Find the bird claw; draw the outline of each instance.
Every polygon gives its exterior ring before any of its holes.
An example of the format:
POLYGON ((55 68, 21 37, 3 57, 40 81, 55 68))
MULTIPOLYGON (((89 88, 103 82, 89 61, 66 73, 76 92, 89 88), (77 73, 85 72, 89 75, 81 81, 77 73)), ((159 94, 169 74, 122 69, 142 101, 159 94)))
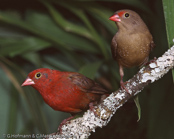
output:
POLYGON ((157 64, 156 60, 158 59, 155 57, 154 58, 145 64, 145 65, 149 65, 149 64, 153 63, 157 64))
POLYGON ((89 103, 89 107, 92 112, 93 112, 96 117, 98 117, 98 115, 94 108, 94 102, 90 102, 92 103, 89 103))
POLYGON ((127 85, 128 81, 125 82, 121 81, 120 83, 121 89, 126 91, 128 94, 129 92, 128 90, 125 86, 126 83, 127 85))

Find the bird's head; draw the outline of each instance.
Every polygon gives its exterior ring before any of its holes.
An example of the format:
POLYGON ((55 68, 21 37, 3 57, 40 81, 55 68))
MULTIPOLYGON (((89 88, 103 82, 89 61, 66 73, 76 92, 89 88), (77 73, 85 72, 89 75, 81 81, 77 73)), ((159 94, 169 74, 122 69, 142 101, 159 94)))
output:
POLYGON ((50 83, 52 80, 52 74, 53 70, 46 68, 39 68, 41 69, 37 69, 29 73, 26 79, 21 86, 31 86, 38 90, 41 88, 46 88, 43 86, 47 86, 49 82, 50 83))
POLYGON ((137 28, 140 24, 141 28, 142 26, 146 26, 139 15, 135 12, 131 10, 125 9, 124 10, 120 10, 115 12, 115 13, 108 19, 114 21, 114 23, 115 21, 118 27, 123 29, 123 28, 127 30, 134 28, 137 28))

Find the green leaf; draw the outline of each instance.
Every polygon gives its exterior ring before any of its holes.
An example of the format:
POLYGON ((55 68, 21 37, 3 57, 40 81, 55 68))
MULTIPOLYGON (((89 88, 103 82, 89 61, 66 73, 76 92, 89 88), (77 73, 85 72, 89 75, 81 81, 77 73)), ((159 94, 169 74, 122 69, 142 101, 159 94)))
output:
MULTIPOLYGON (((92 37, 93 41, 97 44, 105 58, 108 58, 109 56, 108 50, 107 43, 101 36, 97 31, 96 29, 92 24, 88 17, 82 9, 74 5, 75 6, 68 5, 65 3, 59 3, 63 6, 74 13, 77 16, 81 19, 90 31, 92 33, 92 37)), ((86 6, 83 7, 86 9, 88 9, 88 7, 86 6)))
POLYGON ((109 21, 109 18, 114 12, 105 8, 101 7, 97 8, 91 7, 90 6, 87 10, 90 12, 91 16, 95 17, 95 20, 96 18, 99 22, 100 23, 104 25, 112 34, 115 34, 116 32, 116 26, 114 22, 109 21))
POLYGON ((13 125, 8 125, 9 123, 8 124, 9 116, 9 109, 11 106, 11 101, 10 103, 11 99, 12 99, 10 94, 8 93, 11 91, 10 86, 10 80, 8 80, 8 79, 4 73, 1 67, 0 68, 0 73, 1 77, 0 84, 1 95, 0 100, 0 111, 1 109, 0 115, 1 127, 4 127, 2 128, 1 128, 0 132, 1 136, 1 138, 3 134, 7 133, 7 130, 13 125))
MULTIPOLYGON (((41 103, 42 102, 38 101, 39 99, 39 98, 36 93, 30 93, 33 91, 29 89, 27 91, 26 88, 21 88, 20 83, 21 85, 23 78, 21 81, 21 74, 20 72, 16 72, 12 69, 8 68, 4 63, 0 62, 0 66, 3 70, 4 72, 7 76, 15 88, 15 91, 13 88, 12 92, 15 93, 15 92, 19 94, 20 94, 23 104, 21 105, 24 113, 22 114, 31 113, 26 115, 31 115, 33 119, 33 122, 37 128, 41 131, 47 132, 47 127, 44 114, 43 113, 40 109, 41 103), (28 106, 24 105, 27 104, 28 104, 28 106), (23 108, 24 106, 25 108, 25 109, 23 108), (16 78, 17 77, 19 78, 16 78)), ((10 116, 9 119, 13 116, 15 117, 17 112, 17 106, 12 103, 16 103, 18 102, 20 103, 17 98, 12 96, 12 102, 11 106, 15 111, 11 112, 9 116, 10 116), (13 104, 14 105, 14 109, 13 106, 13 104)), ((11 132, 15 125, 16 124, 15 121, 11 120, 12 122, 10 126, 9 124, 9 132, 11 132)), ((27 119, 28 116, 24 118, 27 119)), ((12 65, 11 63, 10 65, 12 65)), ((13 130, 14 132, 14 129, 13 130)))
POLYGON ((97 61, 99 62, 90 63, 86 64, 80 68, 79 73, 80 73, 88 77, 89 78, 94 79, 95 76, 102 63, 102 61, 97 61))
POLYGON ((12 88, 10 98, 10 105, 9 112, 8 117, 9 115, 8 120, 8 126, 7 133, 11 133, 12 134, 16 133, 17 123, 17 113, 18 107, 19 97, 17 93, 19 93, 15 90, 16 91, 12 91, 12 90, 16 89, 13 87, 12 88))
POLYGON ((165 20, 166 26, 167 36, 169 48, 173 45, 174 45, 174 26, 173 28, 174 22, 174 1, 172 0, 163 0, 163 5, 165 20))
POLYGON ((12 14, 0 12, 0 21, 14 25, 26 30, 39 36, 44 38, 45 39, 50 41, 53 43, 58 44, 54 46, 58 47, 61 50, 82 50, 90 52, 97 53, 98 51, 93 43, 85 39, 80 36, 76 36, 67 32, 64 31, 58 27, 48 15, 39 13, 32 11, 28 11, 24 22, 22 19, 14 17, 12 14))
POLYGON ((0 25, 0 37, 5 38, 22 38, 27 37, 27 35, 21 32, 19 32, 15 30, 11 29, 7 27, 1 27, 0 25))
MULTIPOLYGON (((174 25, 173 27, 174 23, 174 1, 172 0, 163 0, 163 4, 164 14, 165 18, 166 28, 168 43, 169 49, 173 44, 174 46, 174 25)), ((172 70, 173 81, 174 83, 174 70, 172 70)))
POLYGON ((37 66, 35 67, 41 67, 42 63, 41 59, 39 54, 35 52, 28 52, 25 54, 20 55, 25 59, 29 61, 35 65, 37 66))
POLYGON ((8 23, 8 24, 16 26, 23 29, 31 32, 35 34, 40 35, 44 37, 46 36, 40 31, 36 28, 35 28, 29 24, 24 21, 20 18, 16 16, 15 17, 13 13, 4 12, 0 12, 0 18, 1 16, 0 20, 1 22, 8 23))
POLYGON ((26 53, 33 51, 36 51, 44 49, 50 46, 50 43, 46 41, 36 38, 28 37, 20 39, 18 39, 0 38, 0 42, 1 46, 0 45, 1 52, 0 50, 0 55, 5 56, 7 56, 14 57, 14 56, 26 53))
POLYGON ((72 66, 71 65, 66 58, 62 57, 62 55, 58 55, 53 57, 54 56, 50 57, 49 55, 45 56, 44 55, 44 60, 47 64, 44 66, 48 66, 49 65, 48 69, 49 68, 55 68, 55 67, 60 70, 65 71, 76 71, 74 67, 72 66))
POLYGON ((59 9, 55 9, 49 2, 44 0, 40 0, 40 2, 44 4, 48 9, 53 18, 59 26, 61 26, 64 30, 68 32, 72 32, 77 34, 88 38, 92 38, 92 36, 88 29, 83 26, 80 24, 76 24, 65 19, 58 10, 59 9))
POLYGON ((137 120, 138 122, 141 118, 141 107, 139 103, 139 99, 138 96, 139 95, 135 96, 134 101, 136 105, 138 112, 138 120, 137 120))
POLYGON ((61 50, 61 49, 65 50, 81 50, 89 52, 97 53, 98 52, 97 49, 94 44, 86 39, 81 37, 82 36, 77 36, 71 33, 65 31, 58 27, 52 19, 47 15, 39 13, 33 11, 29 11, 28 14, 27 18, 27 22, 32 25, 39 30, 45 34, 46 34, 47 38, 54 41, 57 45, 54 46, 57 47, 61 50))
MULTIPOLYGON (((125 5, 129 5, 135 7, 136 7, 143 10, 149 11, 149 9, 147 5, 146 7, 143 1, 135 0, 128 0, 130 1, 126 0, 100 0, 102 2, 114 2, 112 3, 116 5, 117 3, 120 4, 120 3, 125 5)), ((97 3, 98 0, 76 0, 79 1, 84 1, 84 2, 88 1, 88 2, 92 1, 96 1, 97 3)))

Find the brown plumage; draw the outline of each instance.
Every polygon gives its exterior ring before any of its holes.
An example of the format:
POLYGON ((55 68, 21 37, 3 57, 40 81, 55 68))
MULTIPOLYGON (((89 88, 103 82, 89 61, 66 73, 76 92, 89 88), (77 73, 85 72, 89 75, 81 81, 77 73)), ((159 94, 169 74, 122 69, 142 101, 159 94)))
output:
POLYGON ((152 36, 146 25, 141 18, 137 13, 131 10, 123 9, 125 10, 120 10, 114 13, 114 15, 109 18, 111 20, 115 22, 118 28, 118 31, 114 36, 111 43, 111 49, 113 58, 118 62, 119 66, 119 70, 121 78, 120 82, 121 88, 124 88, 127 92, 127 90, 124 85, 123 79, 124 73, 123 69, 124 67, 128 68, 136 66, 141 66, 148 62, 150 52, 154 46, 154 44, 152 36))

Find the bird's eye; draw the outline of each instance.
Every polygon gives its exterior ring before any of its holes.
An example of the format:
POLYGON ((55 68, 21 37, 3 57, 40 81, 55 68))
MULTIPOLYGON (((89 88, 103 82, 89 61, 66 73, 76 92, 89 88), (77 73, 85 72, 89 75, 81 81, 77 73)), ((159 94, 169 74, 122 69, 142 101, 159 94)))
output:
POLYGON ((124 16, 127 18, 130 16, 129 13, 125 13, 124 16))
POLYGON ((35 78, 38 79, 43 75, 39 72, 35 74, 35 78))

